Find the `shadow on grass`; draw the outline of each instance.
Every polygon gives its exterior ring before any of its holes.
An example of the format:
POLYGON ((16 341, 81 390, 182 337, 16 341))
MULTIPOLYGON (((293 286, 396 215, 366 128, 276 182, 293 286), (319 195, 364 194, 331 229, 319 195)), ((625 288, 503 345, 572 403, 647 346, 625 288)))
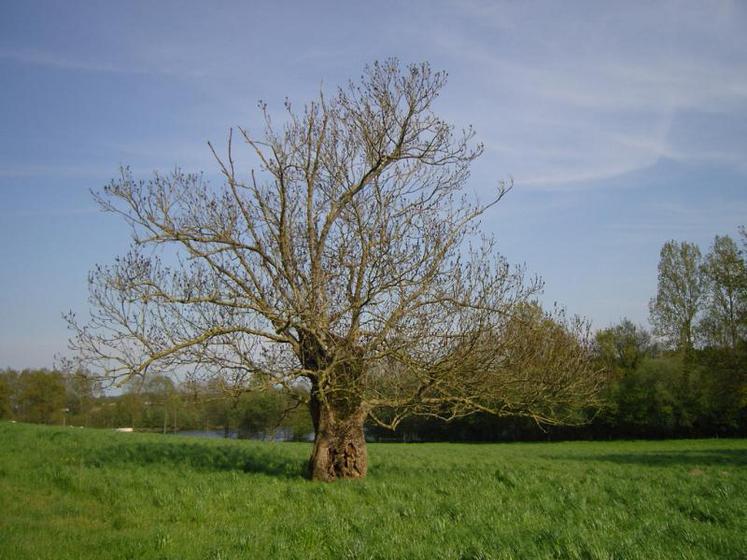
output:
POLYGON ((284 456, 274 450, 265 450, 254 447, 244 448, 232 445, 205 445, 200 443, 164 441, 165 442, 132 442, 108 446, 91 450, 85 459, 86 464, 97 467, 112 465, 170 465, 210 471, 241 471, 249 473, 259 473, 288 478, 299 478, 304 474, 305 461, 284 456))
POLYGON ((747 466, 747 450, 727 449, 710 449, 706 450, 690 450, 662 452, 618 453, 607 454, 561 455, 546 456, 549 458, 578 461, 598 461, 625 464, 658 467, 687 466, 708 466, 741 467, 747 466))

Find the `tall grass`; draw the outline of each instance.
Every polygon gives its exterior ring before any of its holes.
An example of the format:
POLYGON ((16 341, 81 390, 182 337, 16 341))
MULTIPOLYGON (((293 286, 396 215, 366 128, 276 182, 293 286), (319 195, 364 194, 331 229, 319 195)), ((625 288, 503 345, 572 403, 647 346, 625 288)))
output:
POLYGON ((34 558, 181 559, 276 558, 484 558, 747 558, 747 440, 526 444, 375 444, 370 446, 370 475, 363 481, 323 484, 308 482, 301 475, 309 444, 225 441, 0 423, 0 559, 34 558))

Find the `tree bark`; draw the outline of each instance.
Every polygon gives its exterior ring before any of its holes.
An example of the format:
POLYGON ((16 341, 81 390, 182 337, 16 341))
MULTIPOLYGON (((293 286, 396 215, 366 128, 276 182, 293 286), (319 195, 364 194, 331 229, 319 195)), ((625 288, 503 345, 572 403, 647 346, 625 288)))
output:
POLYGON ((326 370, 326 378, 323 382, 316 376, 311 377, 310 409, 315 435, 313 450, 308 465, 308 475, 311 480, 329 482, 340 479, 355 479, 365 477, 367 472, 367 450, 363 426, 367 413, 355 391, 342 391, 339 387, 354 386, 363 371, 362 364, 358 358, 359 349, 343 345, 341 339, 336 350, 347 357, 332 367, 334 361, 314 334, 299 330, 301 352, 298 358, 308 370, 326 370))
POLYGON ((351 410, 347 403, 321 402, 313 392, 311 402, 311 410, 315 433, 313 450, 308 466, 308 475, 311 480, 329 482, 340 479, 355 479, 365 477, 367 472, 367 450, 363 427, 365 418, 365 411, 359 406, 351 410))

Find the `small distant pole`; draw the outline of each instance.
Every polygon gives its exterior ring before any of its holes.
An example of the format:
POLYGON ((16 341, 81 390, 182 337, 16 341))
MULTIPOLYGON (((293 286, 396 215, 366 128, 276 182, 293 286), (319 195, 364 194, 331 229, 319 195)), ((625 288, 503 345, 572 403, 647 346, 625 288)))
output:
POLYGON ((63 413, 63 427, 67 426, 66 425, 66 416, 69 411, 69 408, 64 408, 62 409, 63 413))

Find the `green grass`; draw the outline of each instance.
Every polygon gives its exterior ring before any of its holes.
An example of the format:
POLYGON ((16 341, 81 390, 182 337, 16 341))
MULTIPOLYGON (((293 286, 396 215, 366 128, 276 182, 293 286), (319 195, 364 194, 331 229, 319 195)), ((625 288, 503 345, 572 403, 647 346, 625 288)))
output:
POLYGON ((106 559, 355 558, 644 558, 747 558, 747 440, 526 444, 370 444, 370 473, 367 480, 329 484, 312 483, 300 477, 309 444, 209 440, 69 428, 53 428, 0 422, 0 559, 106 559))

